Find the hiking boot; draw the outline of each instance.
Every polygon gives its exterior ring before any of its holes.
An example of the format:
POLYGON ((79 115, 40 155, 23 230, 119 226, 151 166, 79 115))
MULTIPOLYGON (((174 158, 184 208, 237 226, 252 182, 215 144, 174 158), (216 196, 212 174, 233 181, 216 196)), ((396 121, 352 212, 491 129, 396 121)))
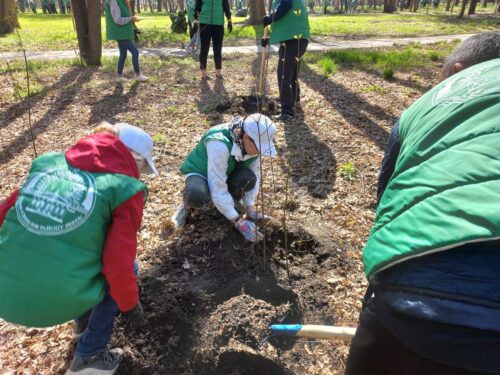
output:
POLYGON ((84 321, 74 320, 73 323, 73 330, 72 335, 74 339, 78 339, 83 333, 86 329, 88 325, 88 321, 84 321))
POLYGON ((285 113, 281 113, 280 115, 273 116, 273 120, 284 122, 290 121, 294 119, 294 116, 290 114, 285 113))
POLYGON ((119 348, 109 350, 105 349, 99 354, 89 357, 74 357, 69 368, 64 375, 111 375, 115 373, 123 357, 123 350, 119 348))
POLYGON ((172 222, 176 228, 180 228, 184 227, 188 216, 189 212, 182 203, 177 209, 175 214, 171 217, 172 222))
POLYGON ((141 74, 139 74, 136 76, 136 80, 139 82, 145 82, 149 80, 149 77, 145 76, 141 74))

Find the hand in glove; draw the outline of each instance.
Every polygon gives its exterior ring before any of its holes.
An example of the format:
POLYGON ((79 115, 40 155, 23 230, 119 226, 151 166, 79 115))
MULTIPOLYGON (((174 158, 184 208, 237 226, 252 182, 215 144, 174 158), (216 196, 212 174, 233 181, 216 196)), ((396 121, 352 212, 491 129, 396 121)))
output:
POLYGON ((262 22, 263 22, 263 26, 265 27, 271 24, 272 22, 272 17, 268 15, 266 16, 264 16, 262 22))
POLYGON ((192 30, 193 34, 196 34, 198 29, 198 22, 194 22, 192 26, 192 30))
POLYGON ((136 306, 133 309, 123 313, 122 314, 126 320, 132 324, 137 325, 139 325, 145 322, 143 308, 142 310, 142 306, 140 302, 138 302, 136 306))
POLYGON ((268 46, 269 42, 270 39, 267 37, 265 38, 261 38, 261 45, 264 49, 265 48, 268 46))
POLYGON ((257 229, 256 224, 251 221, 243 219, 242 216, 235 221, 235 226, 238 231, 243 235, 246 240, 253 242, 258 242, 263 239, 263 235, 257 229))
POLYGON ((272 219, 272 217, 267 215, 261 214, 263 213, 258 213, 255 209, 251 208, 250 207, 247 211, 247 217, 255 221, 268 221, 272 219))
POLYGON ((234 30, 233 29, 232 21, 228 21, 228 24, 227 25, 229 33, 230 33, 234 30))

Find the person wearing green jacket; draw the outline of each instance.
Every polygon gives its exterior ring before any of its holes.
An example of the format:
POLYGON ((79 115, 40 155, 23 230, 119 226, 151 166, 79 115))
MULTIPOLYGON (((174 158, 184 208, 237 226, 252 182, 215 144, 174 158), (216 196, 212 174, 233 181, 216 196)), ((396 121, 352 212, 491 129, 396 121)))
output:
POLYGON ((305 53, 309 42, 310 33, 307 9, 303 0, 275 0, 272 5, 273 12, 263 18, 263 23, 264 27, 271 25, 271 30, 270 39, 262 39, 262 46, 265 48, 269 42, 272 44, 280 44, 279 51, 279 62, 277 68, 277 75, 281 106, 281 114, 274 118, 279 121, 288 121, 293 119, 295 106, 300 100, 300 88, 298 80, 298 74, 300 65, 300 61, 305 53))
POLYGON ((369 284, 359 318, 360 324, 352 341, 345 375, 386 374, 405 374, 476 375, 499 374, 500 365, 500 188, 500 33, 491 32, 474 35, 457 47, 445 61, 441 75, 442 81, 418 100, 403 113, 392 129, 379 178, 377 216, 363 252, 365 271, 369 284))
POLYGON ((105 8, 106 24, 106 36, 107 40, 115 40, 117 41, 120 54, 117 67, 117 78, 118 82, 123 82, 128 80, 123 75, 124 66, 127 56, 127 51, 131 51, 133 67, 138 82, 144 82, 150 79, 141 73, 139 65, 139 52, 134 43, 134 36, 133 23, 141 20, 132 14, 131 10, 125 0, 106 0, 105 8))
POLYGON ((210 78, 207 73, 207 61, 211 41, 213 44, 213 52, 217 79, 223 79, 222 72, 222 49, 224 34, 224 15, 226 15, 228 31, 231 33, 233 29, 232 25, 230 5, 228 0, 196 0, 194 16, 194 34, 199 26, 200 32, 200 36, 201 46, 199 59, 201 75, 202 80, 209 80, 210 78))
POLYGON ((276 130, 275 124, 267 116, 257 113, 244 117, 238 116, 229 123, 218 125, 208 130, 180 167, 180 171, 186 179, 183 201, 172 218, 173 224, 177 227, 183 227, 191 209, 201 207, 212 202, 222 215, 234 223, 237 230, 248 240, 252 242, 259 242, 263 237, 253 222, 270 218, 257 212, 255 206, 260 184, 260 156, 274 157, 277 153, 274 144, 274 137, 276 130))
POLYGON ((103 123, 92 134, 79 140, 64 153, 54 152, 41 155, 33 161, 26 182, 0 205, 0 319, 31 327, 46 327, 61 324, 74 318, 73 335, 79 338, 74 357, 66 375, 84 374, 111 375, 116 371, 124 352, 118 348, 109 350, 107 346, 110 340, 116 315, 121 311, 125 317, 133 320, 140 319, 142 314, 136 275, 137 233, 140 227, 147 190, 145 184, 139 180, 140 173, 158 173, 152 161, 153 139, 142 129, 124 123, 113 125, 103 123))

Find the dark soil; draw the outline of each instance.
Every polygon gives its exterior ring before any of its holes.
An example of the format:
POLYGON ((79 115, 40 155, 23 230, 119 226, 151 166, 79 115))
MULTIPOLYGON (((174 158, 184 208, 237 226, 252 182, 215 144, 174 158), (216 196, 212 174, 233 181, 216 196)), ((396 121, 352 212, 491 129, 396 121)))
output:
MULTIPOLYGON (((137 124, 155 136, 155 163, 161 173, 160 177, 145 176, 149 195, 139 236, 138 256, 140 267, 141 300, 145 313, 145 323, 134 327, 119 317, 111 344, 125 349, 125 358, 118 371, 120 375, 185 374, 268 374, 329 375, 342 373, 349 346, 342 342, 267 338, 267 325, 279 322, 355 326, 365 287, 361 251, 373 221, 377 175, 392 120, 435 81, 440 63, 411 72, 397 72, 394 81, 385 81, 379 73, 355 68, 342 70, 327 79, 316 66, 304 64, 300 72, 302 95, 295 122, 277 125, 276 144, 279 157, 263 160, 263 195, 259 199, 259 209, 275 218, 269 225, 261 228, 265 233, 265 242, 256 246, 246 242, 216 210, 194 212, 183 230, 173 230, 169 219, 180 201, 184 182, 177 168, 208 127, 257 111, 254 77, 258 77, 260 59, 250 56, 230 56, 224 59, 225 81, 199 82, 196 62, 185 60, 152 61, 143 71, 154 79, 147 84, 114 85, 114 69, 70 67, 33 73, 32 79, 44 89, 30 99, 15 97, 14 87, 24 80, 24 71, 2 74, 0 82, 0 200, 24 182, 34 155, 28 121, 30 115, 38 153, 65 150, 102 120, 137 124), (369 89, 376 85, 384 89, 384 95, 369 89), (355 169, 347 174, 350 163, 355 169)), ((0 322, 0 368, 20 375, 37 374, 43 375, 64 374, 72 357, 71 323, 47 329, 28 329, 0 322)), ((267 93, 262 110, 269 115, 278 112, 278 92, 275 80, 276 57, 272 56, 269 64, 267 93)))

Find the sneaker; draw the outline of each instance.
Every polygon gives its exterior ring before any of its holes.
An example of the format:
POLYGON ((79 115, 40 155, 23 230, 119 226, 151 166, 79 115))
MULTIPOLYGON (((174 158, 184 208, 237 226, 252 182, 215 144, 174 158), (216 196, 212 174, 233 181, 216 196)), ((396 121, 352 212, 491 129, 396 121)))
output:
POLYGON ((69 368, 64 375, 111 375, 115 373, 123 357, 123 350, 119 348, 109 350, 105 349, 99 354, 89 357, 74 357, 69 368))
POLYGON ((224 78, 222 74, 216 74, 216 79, 219 80, 224 80, 224 78))
POLYGON ((140 74, 136 76, 136 80, 139 82, 145 82, 149 80, 149 77, 145 76, 141 74, 140 74))
POLYGON ((120 83, 126 82, 129 80, 121 75, 118 75, 116 79, 117 82, 120 83))
POLYGON ((83 333, 86 329, 88 325, 88 321, 84 321, 74 320, 73 323, 73 330, 72 335, 74 339, 78 339, 83 333))
POLYGON ((294 116, 290 114, 282 113, 279 115, 273 116, 273 120, 284 122, 290 121, 294 119, 294 116))
POLYGON ((206 76, 202 76, 201 79, 203 81, 208 81, 213 79, 208 75, 204 75, 206 76))
POLYGON ((180 228, 184 227, 189 213, 188 211, 182 203, 177 209, 175 214, 171 217, 172 222, 176 228, 180 228))

